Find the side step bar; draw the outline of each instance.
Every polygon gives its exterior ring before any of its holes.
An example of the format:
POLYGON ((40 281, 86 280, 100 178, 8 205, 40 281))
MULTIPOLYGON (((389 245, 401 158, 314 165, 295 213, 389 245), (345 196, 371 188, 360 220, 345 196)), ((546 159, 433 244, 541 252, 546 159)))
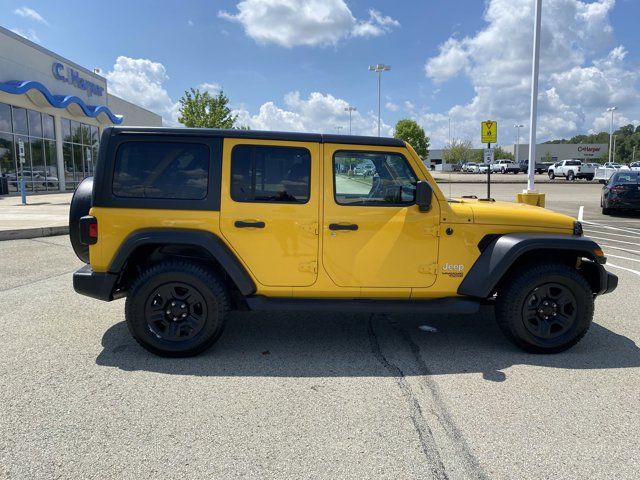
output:
POLYGON ((250 296, 245 299, 250 310, 261 311, 308 311, 366 313, 397 313, 460 314, 477 314, 482 304, 479 300, 464 298, 446 298, 430 300, 377 300, 355 299, 303 299, 281 298, 270 298, 262 296, 250 296))

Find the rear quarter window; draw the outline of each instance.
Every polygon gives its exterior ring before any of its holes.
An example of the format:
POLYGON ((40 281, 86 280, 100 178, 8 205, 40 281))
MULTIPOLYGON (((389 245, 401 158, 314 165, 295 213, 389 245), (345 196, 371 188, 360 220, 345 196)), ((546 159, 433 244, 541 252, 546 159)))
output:
POLYGON ((206 199, 209 179, 210 149, 206 144, 179 142, 148 142, 132 141, 123 143, 119 146, 116 155, 112 185, 113 195, 117 197, 155 199, 177 199, 200 200, 206 199))

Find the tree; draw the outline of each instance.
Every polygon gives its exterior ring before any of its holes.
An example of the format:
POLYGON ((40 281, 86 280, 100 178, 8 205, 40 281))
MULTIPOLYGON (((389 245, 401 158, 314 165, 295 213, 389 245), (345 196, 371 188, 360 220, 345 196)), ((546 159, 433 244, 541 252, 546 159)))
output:
POLYGON ((501 147, 496 147, 494 150, 494 157, 496 160, 499 159, 505 159, 514 160, 514 156, 512 153, 508 152, 501 147))
POLYGON ((449 145, 443 150, 443 160, 447 163, 455 163, 472 161, 476 159, 476 155, 472 147, 472 142, 469 140, 464 140, 453 139, 449 145))
POLYGON ((222 90, 217 95, 213 96, 207 91, 202 92, 198 89, 191 88, 190 90, 186 91, 179 101, 180 105, 178 121, 188 127, 219 128, 231 129, 236 127, 235 123, 237 119, 237 115, 233 115, 228 105, 229 100, 222 90))
POLYGON ((408 119, 401 119, 396 123, 394 137, 405 141, 413 147, 418 155, 424 160, 428 159, 429 151, 429 137, 426 136, 424 129, 417 124, 414 120, 408 119))

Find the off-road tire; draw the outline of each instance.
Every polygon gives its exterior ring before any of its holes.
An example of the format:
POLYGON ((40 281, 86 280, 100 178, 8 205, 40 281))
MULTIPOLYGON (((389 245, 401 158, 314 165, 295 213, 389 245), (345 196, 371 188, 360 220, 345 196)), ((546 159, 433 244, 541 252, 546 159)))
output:
POLYGON ((580 341, 587 332, 592 322, 594 311, 594 297, 589 284, 574 268, 561 264, 550 263, 533 265, 522 268, 510 275, 502 284, 497 293, 496 308, 496 317, 498 325, 505 336, 514 344, 524 350, 533 353, 558 353, 568 349, 580 341), (575 313, 575 318, 565 330, 560 329, 553 338, 543 338, 532 333, 533 324, 526 325, 525 308, 530 308, 525 304, 535 296, 537 291, 543 291, 546 285, 559 285, 563 287, 573 296, 575 313))
POLYGON ((549 171, 551 172, 548 172, 548 175, 551 180, 555 179, 555 173, 553 171, 549 171))
MULTIPOLYGON (((134 339, 145 349, 157 355, 167 357, 185 357, 194 356, 210 348, 221 337, 230 303, 228 292, 220 278, 211 270, 198 264, 181 260, 171 260, 152 266, 140 274, 129 290, 125 307, 125 314, 127 326, 134 339), (148 315, 149 310, 157 308, 155 301, 163 305, 171 301, 174 296, 180 303, 184 302, 190 311, 185 321, 199 323, 198 328, 191 328, 191 325, 178 326, 178 337, 185 331, 193 336, 180 340, 162 338, 163 323, 168 325, 164 333, 170 338, 169 330, 172 326, 172 317, 163 318, 151 324, 150 320, 161 312, 148 315), (185 288, 191 288, 193 295, 182 300, 180 296, 185 288), (173 292, 178 295, 167 294, 165 299, 159 294, 161 290, 173 292), (189 300, 197 303, 190 305, 189 300), (199 311, 199 318, 195 317, 199 311)), ((167 307, 163 306, 160 310, 164 314, 167 307)), ((180 324, 181 318, 175 323, 180 324)))

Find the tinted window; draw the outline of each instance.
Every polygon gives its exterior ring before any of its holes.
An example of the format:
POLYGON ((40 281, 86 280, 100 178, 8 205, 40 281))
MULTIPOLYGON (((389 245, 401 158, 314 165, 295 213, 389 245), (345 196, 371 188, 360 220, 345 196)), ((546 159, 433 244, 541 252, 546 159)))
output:
POLYGON ((310 193, 310 177, 311 161, 310 152, 304 148, 239 145, 232 150, 231 171, 232 178, 231 191, 231 197, 234 201, 243 202, 274 202, 307 203, 310 193))
POLYGON ((368 205, 372 206, 399 205, 408 205, 413 204, 415 200, 416 178, 407 161, 402 155, 393 153, 382 153, 347 151, 343 151, 334 153, 334 182, 336 203, 344 205, 368 205))
POLYGON ((638 183, 638 177, 639 172, 633 171, 627 171, 623 172, 619 172, 614 175, 611 180, 611 184, 615 185, 630 184, 634 184, 638 183))
POLYGON ((113 194, 120 197, 162 199, 186 199, 197 200, 206 198, 209 174, 210 154, 208 146, 196 143, 162 142, 128 142, 121 145, 117 151, 113 183, 113 194))
POLYGON ((32 110, 28 110, 29 134, 32 136, 41 137, 43 136, 42 123, 41 113, 32 110))
POLYGON ((28 135, 27 110, 23 108, 19 108, 13 107, 13 123, 14 133, 19 134, 28 135))
POLYGON ((52 115, 42 114, 43 132, 43 137, 50 139, 55 139, 54 119, 52 115))

